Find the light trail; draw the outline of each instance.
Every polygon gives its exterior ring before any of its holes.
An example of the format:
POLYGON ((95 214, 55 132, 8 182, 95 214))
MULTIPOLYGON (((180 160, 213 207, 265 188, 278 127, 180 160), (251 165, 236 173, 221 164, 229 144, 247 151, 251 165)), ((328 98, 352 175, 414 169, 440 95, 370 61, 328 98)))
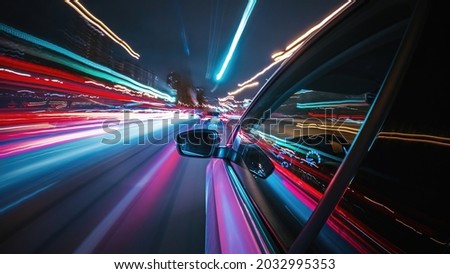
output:
MULTIPOLYGON (((91 232, 74 252, 83 254, 92 253, 99 244, 105 237, 114 225, 118 222, 120 218, 125 212, 137 199, 138 195, 146 190, 152 182, 152 179, 162 175, 159 174, 161 169, 165 169, 169 168, 165 164, 176 151, 175 145, 164 150, 157 162, 151 162, 151 164, 148 168, 148 172, 142 175, 140 179, 133 187, 102 220, 91 232)), ((164 187, 164 182, 159 182, 158 186, 159 188, 158 194, 162 193, 161 187, 164 187)), ((175 167, 177 162, 169 167, 175 167)), ((157 196, 154 192, 152 196, 157 196)), ((154 188, 150 189, 155 192, 154 188)))
POLYGON ((249 83, 253 81, 265 73, 280 62, 282 60, 278 60, 272 63, 268 66, 259 72, 254 76, 252 77, 248 80, 242 83, 238 84, 239 87, 241 87, 248 84, 249 83))
MULTIPOLYGON (((23 32, 8 26, 0 22, 0 31, 4 32, 20 39, 40 46, 48 50, 48 53, 41 51, 41 50, 34 52, 30 49, 26 51, 28 54, 48 60, 62 65, 80 72, 86 74, 128 87, 134 90, 139 91, 145 94, 154 96, 170 102, 176 102, 175 98, 151 86, 145 85, 133 79, 104 66, 98 64, 54 44, 23 32), (75 59, 78 62, 74 62, 75 59)), ((14 61, 7 61, 11 64, 14 64, 14 61)))
POLYGON ((327 16, 318 24, 314 26, 302 34, 287 46, 284 51, 274 53, 271 57, 274 61, 269 65, 249 79, 242 83, 238 84, 238 86, 243 86, 253 81, 265 73, 279 63, 292 56, 292 54, 302 47, 305 40, 313 35, 331 21, 339 14, 349 7, 350 5, 354 3, 354 0, 347 0, 347 2, 342 5, 327 16))
POLYGON ((249 0, 237 30, 232 42, 227 55, 218 74, 216 75, 216 79, 217 81, 221 80, 229 64, 242 34, 245 27, 254 7, 256 3, 256 0, 249 0))
POLYGON ((120 38, 112 31, 101 21, 92 14, 77 0, 65 0, 65 2, 81 15, 83 18, 98 28, 102 32, 114 41, 121 46, 134 58, 139 59, 140 55, 136 52, 124 41, 120 38))
POLYGON ((259 85, 259 82, 252 82, 254 83, 250 83, 234 91, 230 92, 228 92, 228 95, 232 96, 237 94, 246 89, 249 88, 255 87, 259 85))

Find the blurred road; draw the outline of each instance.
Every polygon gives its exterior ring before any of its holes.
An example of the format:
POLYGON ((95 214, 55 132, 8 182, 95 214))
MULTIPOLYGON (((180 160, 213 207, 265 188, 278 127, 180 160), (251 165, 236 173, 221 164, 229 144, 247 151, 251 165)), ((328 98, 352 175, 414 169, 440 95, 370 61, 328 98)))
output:
POLYGON ((63 126, 41 129, 42 125, 37 123, 25 132, 15 135, 3 127, 0 149, 0 253, 204 253, 205 213, 205 170, 209 160, 179 157, 172 136, 179 131, 192 127, 197 120, 185 120, 166 123, 164 119, 152 119, 152 124, 140 123, 136 117, 127 118, 127 123, 122 120, 111 120, 106 129, 104 120, 77 121, 70 124, 65 120, 63 126))

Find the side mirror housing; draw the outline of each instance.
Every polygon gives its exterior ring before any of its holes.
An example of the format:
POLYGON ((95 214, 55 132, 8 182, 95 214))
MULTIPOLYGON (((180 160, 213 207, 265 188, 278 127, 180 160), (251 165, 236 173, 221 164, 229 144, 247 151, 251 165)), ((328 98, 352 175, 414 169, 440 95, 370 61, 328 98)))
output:
POLYGON ((180 155, 184 156, 202 158, 207 158, 212 157, 221 140, 218 132, 214 130, 204 129, 193 129, 183 132, 179 133, 176 137, 177 149, 180 155))

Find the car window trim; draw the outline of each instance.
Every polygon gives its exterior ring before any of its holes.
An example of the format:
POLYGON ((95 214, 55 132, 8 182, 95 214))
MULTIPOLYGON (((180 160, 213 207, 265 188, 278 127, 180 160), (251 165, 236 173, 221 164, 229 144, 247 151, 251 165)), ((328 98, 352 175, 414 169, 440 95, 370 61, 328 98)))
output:
POLYGON ((224 161, 225 168, 231 182, 231 184, 235 192, 239 194, 238 197, 242 207, 246 211, 246 216, 250 216, 249 221, 253 229, 261 247, 261 249, 265 251, 265 253, 278 253, 279 249, 271 238, 269 234, 266 230, 262 220, 259 216, 259 214, 250 197, 239 181, 238 177, 231 164, 229 161, 224 161))

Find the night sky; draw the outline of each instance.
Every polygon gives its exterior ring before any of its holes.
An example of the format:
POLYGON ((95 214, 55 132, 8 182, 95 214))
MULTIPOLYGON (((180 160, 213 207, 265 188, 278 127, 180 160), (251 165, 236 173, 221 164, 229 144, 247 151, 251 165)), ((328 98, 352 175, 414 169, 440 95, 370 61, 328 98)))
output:
MULTIPOLYGON (((142 56, 137 60, 127 54, 119 45, 115 50, 119 57, 151 70, 164 80, 170 71, 178 71, 190 76, 195 86, 204 87, 207 97, 225 97, 228 91, 236 90, 237 84, 245 81, 270 64, 272 54, 283 49, 297 37, 310 27, 318 23, 329 13, 345 2, 344 0, 258 0, 250 17, 225 75, 221 82, 214 81, 214 76, 218 71, 231 43, 247 3, 243 0, 132 0, 128 1, 94 0, 79 1, 96 17, 106 24, 110 29, 142 56)), ((61 29, 67 25, 68 18, 72 18, 76 12, 62 0, 31 1, 27 0, 16 0, 1 4, 0 21, 15 28, 57 44, 62 38, 61 29)), ((259 88, 253 88, 242 93, 236 98, 251 98, 259 88)), ((260 86, 270 74, 265 74, 259 80, 260 86)))

